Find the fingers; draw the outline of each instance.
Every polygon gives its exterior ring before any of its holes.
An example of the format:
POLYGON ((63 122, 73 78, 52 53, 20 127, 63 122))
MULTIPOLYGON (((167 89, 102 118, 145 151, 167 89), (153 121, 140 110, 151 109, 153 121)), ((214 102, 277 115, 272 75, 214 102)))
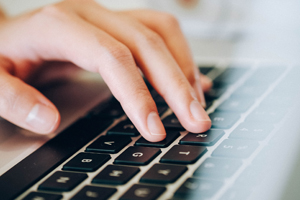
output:
POLYGON ((14 77, 5 70, 1 65, 3 62, 0 61, 0 115, 4 118, 13 123, 19 126, 34 132, 42 134, 52 133, 58 127, 60 120, 60 116, 55 106, 39 92, 19 79, 14 77))
MULTIPOLYGON (((156 106, 149 92, 137 67, 136 63, 153 86, 164 98, 175 113, 184 127, 191 132, 203 132, 210 128, 211 122, 199 101, 202 97, 198 94, 201 89, 199 77, 195 77, 194 66, 183 72, 183 68, 184 60, 179 51, 169 50, 174 48, 171 40, 167 42, 162 33, 157 33, 133 18, 108 11, 99 6, 94 1, 64 1, 56 5, 44 8, 28 17, 27 24, 25 19, 11 27, 14 30, 22 30, 22 32, 14 32, 14 38, 20 38, 17 42, 11 41, 14 45, 5 45, 0 52, 17 58, 15 64, 25 63, 29 60, 33 63, 39 63, 44 60, 69 61, 87 70, 100 73, 114 95, 119 100, 128 116, 142 135, 148 140, 154 142, 163 140, 166 134, 158 114, 156 106), (193 85, 192 79, 198 83, 193 85)), ((31 130, 40 128, 42 133, 55 129, 59 120, 56 114, 55 107, 43 96, 38 91, 7 74, 3 73, 3 86, 9 95, 10 89, 15 100, 12 107, 1 106, 0 111, 4 117, 21 126, 31 130), (54 122, 54 128, 48 126, 38 127, 37 123, 32 123, 45 118, 45 116, 51 117, 48 121, 54 122), (23 104, 27 106, 14 113, 22 112, 15 120, 9 110, 23 104), (16 94, 23 98, 18 99, 16 94)), ((8 30, 3 36, 4 40, 12 37, 8 30)), ((4 106, 10 102, 4 100, 4 106)), ((42 125, 46 120, 40 120, 42 125)), ((25 68, 19 67, 19 71, 25 68)), ((192 60, 189 66, 193 65, 192 60)), ((5 44, 10 42, 0 43, 5 44)))
POLYGON ((69 61, 89 71, 100 73, 104 80, 107 84, 111 91, 121 104, 127 115, 134 124, 140 133, 148 140, 154 142, 160 141, 164 139, 166 135, 165 130, 158 114, 157 108, 137 67, 130 51, 126 46, 115 39, 105 32, 76 16, 66 16, 60 13, 55 23, 45 23, 49 19, 53 20, 53 13, 58 11, 49 10, 38 17, 37 20, 42 20, 47 27, 43 33, 44 37, 49 39, 44 43, 34 40, 30 41, 39 47, 36 53, 43 59, 57 59, 69 61), (56 34, 56 37, 51 37, 56 34))
POLYGON ((196 92, 198 98, 203 106, 205 108, 205 101, 203 92, 203 88, 207 91, 212 84, 210 79, 202 75, 200 80, 200 74, 193 61, 192 55, 189 48, 185 38, 180 28, 178 21, 173 16, 169 14, 156 11, 148 10, 136 10, 134 11, 128 11, 122 12, 132 16, 137 19, 144 24, 149 28, 160 35, 164 41, 168 48, 171 53, 183 72, 196 92))
POLYGON ((210 128, 211 122, 205 111, 197 99, 197 95, 175 60, 169 50, 160 36, 141 24, 125 16, 118 16, 110 12, 104 11, 100 12, 96 5, 87 10, 77 9, 81 16, 85 16, 85 19, 106 32, 127 46, 130 50, 145 76, 154 87, 164 98, 175 113, 184 127, 191 132, 203 132, 210 128))
POLYGON ((213 85, 212 80, 208 77, 202 74, 200 74, 200 80, 202 88, 204 92, 208 92, 210 90, 213 85))

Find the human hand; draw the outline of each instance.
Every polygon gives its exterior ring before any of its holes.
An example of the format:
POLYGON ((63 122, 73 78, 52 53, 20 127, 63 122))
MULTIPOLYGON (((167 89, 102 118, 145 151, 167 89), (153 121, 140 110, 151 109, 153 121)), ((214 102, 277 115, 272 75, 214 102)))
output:
POLYGON ((86 70, 101 74, 114 96, 121 104, 125 112, 142 136, 153 142, 162 141, 165 137, 166 133, 158 114, 156 106, 144 82, 139 70, 140 69, 151 84, 166 101, 181 123, 188 131, 198 133, 208 130, 212 124, 201 104, 205 104, 202 88, 207 91, 212 83, 205 77, 200 75, 194 64, 187 44, 176 20, 171 15, 154 11, 144 10, 117 12, 110 11, 102 7, 92 0, 67 0, 57 4, 46 7, 16 18, 0 21, 0 116, 19 126, 34 132, 42 134, 52 133, 58 126, 60 121, 59 112, 53 104, 35 88, 26 83, 31 74, 40 68, 43 63, 50 61, 70 62, 86 70))

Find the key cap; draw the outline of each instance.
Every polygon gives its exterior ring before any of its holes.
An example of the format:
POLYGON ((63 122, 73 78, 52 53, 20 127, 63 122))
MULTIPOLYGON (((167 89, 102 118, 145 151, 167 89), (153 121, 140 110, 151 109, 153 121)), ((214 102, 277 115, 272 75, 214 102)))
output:
POLYGON ((207 110, 213 105, 213 101, 215 100, 210 100, 206 99, 206 106, 205 110, 207 110))
POLYGON ((206 198, 210 198, 217 193, 220 188, 222 187, 223 183, 218 181, 212 180, 208 180, 193 178, 188 178, 174 194, 175 198, 189 199, 193 200, 197 200, 206 198))
POLYGON ((140 182, 147 183, 162 184, 166 184, 175 182, 187 169, 187 167, 183 166, 174 165, 162 164, 155 164, 141 177, 140 182))
POLYGON ((246 119, 247 122, 263 122, 275 124, 280 122, 286 114, 288 111, 287 109, 278 107, 275 109, 271 107, 269 107, 259 106, 250 113, 246 119))
POLYGON ((233 126, 240 117, 240 115, 238 114, 233 113, 219 112, 215 112, 210 114, 209 115, 209 116, 212 122, 212 128, 216 128, 225 129, 231 128, 231 126, 233 126))
POLYGON ((86 150, 87 152, 91 152, 110 153, 117 153, 122 149, 128 144, 132 141, 130 136, 116 135, 106 135, 100 137, 87 147, 86 150))
POLYGON ((99 173, 92 181, 92 183, 105 184, 110 184, 119 185, 124 184, 127 182, 139 172, 141 170, 137 167, 120 166, 114 165, 109 165, 99 173))
POLYGON ((138 140, 136 141, 135 145, 138 146, 145 146, 154 147, 163 148, 167 147, 176 139, 180 136, 180 133, 177 131, 167 131, 167 135, 165 139, 163 141, 157 142, 150 142, 146 140, 142 137, 138 140))
POLYGON ((107 135, 123 135, 134 136, 138 136, 139 134, 139 133, 135 127, 129 119, 122 121, 114 127, 112 129, 108 130, 107 135))
POLYGON ((38 192, 32 192, 28 194, 23 200, 60 200, 64 197, 62 195, 54 194, 50 194, 38 192))
POLYGON ((86 174, 78 173, 64 172, 58 171, 53 174, 40 185, 39 185, 38 189, 41 190, 46 190, 55 191, 59 192, 70 191, 83 181, 88 177, 86 174))
POLYGON ((251 98, 233 98, 231 97, 225 101, 215 109, 219 112, 225 111, 223 112, 229 112, 242 113, 246 111, 254 104, 254 100, 251 98))
MULTIPOLYGON (((267 177, 269 170, 266 169, 266 168, 259 166, 257 166, 249 165, 240 175, 236 180, 234 184, 236 186, 244 186, 250 188, 248 189, 252 188, 259 187, 259 185, 263 180, 263 179, 267 177)), ((271 168, 273 168, 274 166, 271 168)))
POLYGON ((272 124, 264 123, 256 122, 258 123, 243 122, 245 123, 241 123, 230 135, 229 138, 236 139, 256 140, 261 140, 265 139, 274 128, 272 124))
POLYGON ((213 86, 209 91, 205 93, 205 99, 208 100, 213 100, 217 99, 223 95, 226 91, 228 89, 227 86, 219 86, 217 87, 213 86))
POLYGON ((161 158, 160 162, 163 163, 182 164, 191 164, 196 162, 200 157, 206 153, 207 149, 204 147, 195 146, 183 145, 175 145, 161 158))
POLYGON ((253 97, 257 98, 264 94, 264 93, 268 88, 267 86, 255 85, 256 84, 252 85, 247 84, 249 85, 243 85, 236 90, 232 93, 232 97, 239 98, 244 98, 249 97, 253 98, 253 97))
POLYGON ((108 161, 111 157, 109 155, 101 154, 83 153, 79 153, 73 158, 63 166, 63 170, 75 171, 90 172, 95 171, 108 161))
POLYGON ((285 70, 285 68, 283 67, 276 67, 272 66, 270 67, 264 66, 260 66, 251 76, 245 83, 245 85, 254 85, 254 84, 262 86, 266 86, 273 82, 282 75, 285 70))
POLYGON ((158 105, 157 108, 159 115, 160 116, 161 116, 170 108, 168 106, 162 105, 158 105))
POLYGON ((178 119, 175 115, 176 114, 172 114, 168 116, 162 120, 164 127, 169 130, 174 130, 181 131, 185 130, 181 124, 180 123, 178 119))
POLYGON ((265 107, 273 107, 275 111, 276 108, 289 108, 296 104, 296 102, 298 98, 292 97, 294 96, 286 95, 282 95, 274 91, 268 95, 260 104, 260 106, 265 107))
POLYGON ((210 71, 214 69, 214 66, 205 66, 207 65, 203 66, 202 65, 197 67, 199 68, 199 69, 201 73, 205 75, 209 73, 210 71))
POLYGON ((124 152, 115 159, 114 163, 117 164, 137 165, 146 165, 152 161, 155 157, 161 153, 161 150, 157 148, 143 147, 136 146, 134 147, 130 146, 132 147, 127 148, 124 152))
POLYGON ((232 84, 239 80, 245 73, 248 69, 249 68, 242 68, 232 67, 228 67, 228 68, 224 70, 224 72, 219 75, 219 76, 214 79, 214 85, 221 85, 228 84, 232 84))
POLYGON ((122 196, 121 196, 120 200, 155 200, 167 189, 164 187, 157 186, 143 185, 139 184, 135 184, 122 196))
POLYGON ((255 141, 251 141, 232 139, 226 139, 213 151, 212 156, 219 157, 223 157, 242 158, 246 158, 250 156, 256 149, 258 147, 258 143, 255 141))
POLYGON ((105 200, 107 199, 117 191, 117 189, 113 188, 103 187, 85 186, 84 188, 79 191, 76 195, 71 198, 71 200, 105 200))
POLYGON ((113 98, 112 100, 107 103, 108 104, 102 105, 102 104, 94 109, 93 110, 90 114, 93 115, 97 116, 99 118, 105 118, 103 119, 112 118, 118 118, 125 114, 123 109, 120 104, 117 100, 113 98))
POLYGON ((157 105, 162 105, 166 106, 167 104, 161 95, 158 94, 157 91, 152 91, 151 93, 156 104, 157 105))
POLYGON ((240 160, 227 159, 213 158, 207 158, 194 173, 195 178, 196 177, 214 179, 223 180, 223 179, 231 177, 240 167, 242 165, 242 161, 240 160))
POLYGON ((211 129, 203 133, 196 134, 192 133, 188 133, 186 136, 181 139, 179 143, 181 144, 188 145, 192 145, 207 146, 211 146, 215 144, 224 134, 224 132, 223 130, 219 130, 211 129))
POLYGON ((248 199, 251 194, 252 191, 248 188, 242 187, 233 187, 231 188, 225 192, 225 193, 221 198, 220 200, 235 200, 248 199))

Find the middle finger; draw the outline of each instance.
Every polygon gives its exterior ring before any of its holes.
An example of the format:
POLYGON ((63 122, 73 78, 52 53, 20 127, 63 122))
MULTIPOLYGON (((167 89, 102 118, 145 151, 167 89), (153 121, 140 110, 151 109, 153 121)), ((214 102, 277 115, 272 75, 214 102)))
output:
POLYGON ((185 76, 169 51, 164 42, 159 36, 159 35, 152 31, 142 24, 130 17, 119 14, 117 14, 104 9, 96 3, 92 6, 83 8, 78 6, 77 10, 80 15, 88 21, 111 35, 116 39, 126 45, 132 53, 137 63, 148 80, 152 85, 165 100, 177 116, 182 125, 189 131, 194 132, 202 132, 207 130, 211 127, 211 122, 205 111, 197 99, 196 93, 185 76))

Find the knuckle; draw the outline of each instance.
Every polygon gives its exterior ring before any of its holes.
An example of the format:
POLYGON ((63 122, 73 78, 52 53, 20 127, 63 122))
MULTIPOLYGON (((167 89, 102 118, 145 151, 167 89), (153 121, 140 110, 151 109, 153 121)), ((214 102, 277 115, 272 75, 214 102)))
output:
POLYGON ((109 50, 109 54, 115 59, 119 60, 120 61, 131 59, 132 57, 131 50, 130 52, 129 48, 122 44, 119 44, 111 46, 109 50))
MULTIPOLYGON (((92 56, 96 58, 95 62, 91 62, 93 63, 91 67, 91 68, 95 70, 92 71, 96 71, 101 74, 107 70, 104 69, 110 68, 109 72, 110 71, 113 70, 117 70, 121 67, 131 66, 135 64, 132 54, 128 47, 121 43, 112 42, 104 48, 104 49, 101 54, 101 59, 104 64, 104 65, 99 66, 98 59, 97 60, 98 55, 96 55, 92 56)), ((101 42, 96 46, 99 46, 102 50, 103 48, 101 42)))
POLYGON ((186 89, 187 83, 187 82, 186 78, 182 77, 176 79, 177 81, 177 83, 179 88, 183 88, 186 89))
POLYGON ((134 62, 133 57, 129 48, 124 45, 120 43, 118 44, 110 45, 104 55, 105 59, 109 64, 110 62, 110 67, 116 66, 128 66, 128 64, 134 64, 134 62), (120 64, 122 65, 119 65, 120 64))
POLYGON ((20 90, 8 83, 4 83, 2 84, 1 85, 0 90, 3 95, 1 95, 0 108, 1 112, 5 113, 14 112, 14 111, 16 108, 17 103, 20 95, 20 90))
POLYGON ((138 36, 140 43, 140 44, 145 45, 149 47, 156 47, 160 48, 160 47, 164 46, 164 42, 162 38, 156 33, 151 31, 146 31, 145 33, 141 34, 138 36))
POLYGON ((53 5, 49 5, 42 8, 41 8, 35 12, 33 14, 32 18, 35 19, 40 20, 44 20, 44 22, 49 22, 49 19, 54 19, 61 20, 67 17, 68 16, 67 9, 66 9, 62 6, 59 4, 55 4, 53 5))
POLYGON ((155 105, 151 96, 150 93, 146 87, 134 87, 136 88, 132 88, 130 91, 126 91, 126 93, 120 97, 120 102, 122 102, 127 108, 132 110, 133 109, 143 110, 145 107, 145 106, 149 107, 149 106, 151 107, 155 105), (135 101, 128 101, 128 96, 130 97, 134 97, 135 101), (137 102, 138 100, 138 104, 137 102))
POLYGON ((163 24, 167 25, 168 27, 175 28, 179 28, 180 26, 179 22, 176 17, 171 14, 167 13, 161 13, 161 17, 163 24))

